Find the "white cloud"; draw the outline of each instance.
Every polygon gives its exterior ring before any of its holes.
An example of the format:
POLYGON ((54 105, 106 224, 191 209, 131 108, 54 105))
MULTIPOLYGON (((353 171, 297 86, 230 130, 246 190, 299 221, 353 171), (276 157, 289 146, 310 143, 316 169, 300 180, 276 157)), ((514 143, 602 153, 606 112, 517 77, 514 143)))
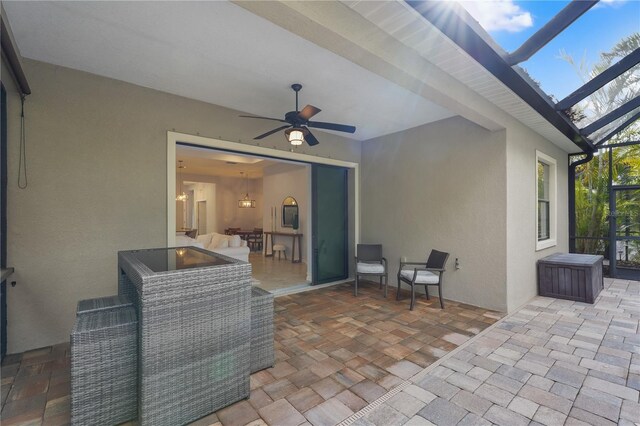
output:
POLYGON ((534 25, 532 16, 529 12, 524 10, 519 6, 513 3, 513 0, 482 0, 468 1, 458 1, 481 25, 488 32, 496 31, 519 32, 534 25))

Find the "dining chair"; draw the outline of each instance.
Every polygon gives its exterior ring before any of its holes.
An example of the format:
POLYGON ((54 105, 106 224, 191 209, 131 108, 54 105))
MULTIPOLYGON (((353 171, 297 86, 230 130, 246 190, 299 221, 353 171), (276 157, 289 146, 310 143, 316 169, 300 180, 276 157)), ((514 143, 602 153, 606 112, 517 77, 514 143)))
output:
POLYGON ((411 299, 410 310, 414 310, 415 300, 415 288, 418 284, 424 286, 427 300, 429 300, 428 286, 437 286, 441 308, 444 309, 443 298, 442 293, 443 277, 445 270, 445 266, 450 253, 443 252, 436 250, 432 250, 426 262, 400 262, 400 267, 398 271, 398 290, 396 296, 396 300, 400 300, 401 281, 411 285, 411 299), (413 268, 405 268, 406 265, 418 266, 413 268))
POLYGON ((387 267, 387 260, 382 255, 382 244, 358 244, 355 259, 355 268, 356 272, 354 290, 354 296, 357 296, 358 285, 359 285, 360 276, 369 277, 378 277, 380 282, 380 288, 382 288, 384 277, 384 297, 387 297, 388 278, 387 267))

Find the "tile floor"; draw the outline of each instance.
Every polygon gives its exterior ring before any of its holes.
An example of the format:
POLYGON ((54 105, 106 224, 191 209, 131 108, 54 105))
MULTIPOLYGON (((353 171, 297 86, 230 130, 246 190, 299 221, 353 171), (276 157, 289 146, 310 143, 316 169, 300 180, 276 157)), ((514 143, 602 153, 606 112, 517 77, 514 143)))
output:
POLYGON ((639 391, 640 387, 640 282, 605 279, 605 288, 594 305, 554 299, 538 297, 479 336, 398 386, 373 404, 346 419, 342 424, 363 426, 380 425, 486 425, 495 424, 503 426, 532 425, 640 425, 639 391))
POLYGON ((307 282, 307 263, 292 263, 291 260, 279 259, 277 257, 266 257, 260 252, 251 252, 249 255, 249 261, 252 265, 252 277, 260 282, 259 287, 269 291, 293 287, 307 282))
MULTIPOLYGON (((274 367, 251 375, 251 398, 232 405, 194 423, 194 425, 271 425, 304 424, 325 425, 339 423, 360 410, 498 320, 501 314, 449 301, 444 311, 438 308, 437 300, 420 299, 413 312, 408 311, 409 299, 395 301, 395 291, 390 291, 388 299, 384 299, 377 285, 365 284, 356 299, 352 295, 352 285, 345 284, 276 298, 275 336, 276 362, 274 367)), ((60 425, 69 423, 69 354, 68 343, 6 357, 2 365, 2 425, 60 425)))

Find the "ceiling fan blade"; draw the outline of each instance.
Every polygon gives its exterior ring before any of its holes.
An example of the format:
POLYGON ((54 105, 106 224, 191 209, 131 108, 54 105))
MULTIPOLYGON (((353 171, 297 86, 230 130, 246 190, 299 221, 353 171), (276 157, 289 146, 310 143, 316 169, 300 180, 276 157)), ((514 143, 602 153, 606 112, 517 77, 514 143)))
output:
POLYGON ((304 134, 305 132, 304 138, 308 145, 310 146, 314 146, 318 144, 319 144, 319 142, 316 138, 309 130, 309 129, 303 126, 302 129, 304 129, 304 134))
POLYGON ((298 118, 299 117, 305 121, 309 120, 312 117, 321 111, 320 109, 314 106, 310 105, 306 105, 298 114, 298 118))
POLYGON ((254 140, 258 140, 268 136, 284 129, 285 129, 292 126, 290 125, 285 125, 287 126, 282 126, 265 133, 260 135, 256 137, 254 137, 254 140))
POLYGON ((332 123, 310 121, 306 124, 310 127, 339 131, 344 132, 353 133, 357 130, 355 126, 347 125, 332 123))
POLYGON ((281 122, 286 123, 287 121, 280 119, 266 117, 258 116, 239 115, 239 117, 248 118, 264 119, 267 120, 277 121, 281 122))

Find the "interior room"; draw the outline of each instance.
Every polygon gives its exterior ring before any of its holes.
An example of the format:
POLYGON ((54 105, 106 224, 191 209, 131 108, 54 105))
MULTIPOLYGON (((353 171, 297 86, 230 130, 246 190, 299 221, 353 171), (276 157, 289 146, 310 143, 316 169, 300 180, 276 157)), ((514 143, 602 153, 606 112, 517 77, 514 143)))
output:
POLYGON ((191 146, 179 145, 176 150, 176 245, 193 245, 248 262, 252 265, 252 284, 273 292, 288 292, 292 289, 309 286, 311 279, 311 265, 309 261, 310 201, 310 166, 306 164, 191 146))

